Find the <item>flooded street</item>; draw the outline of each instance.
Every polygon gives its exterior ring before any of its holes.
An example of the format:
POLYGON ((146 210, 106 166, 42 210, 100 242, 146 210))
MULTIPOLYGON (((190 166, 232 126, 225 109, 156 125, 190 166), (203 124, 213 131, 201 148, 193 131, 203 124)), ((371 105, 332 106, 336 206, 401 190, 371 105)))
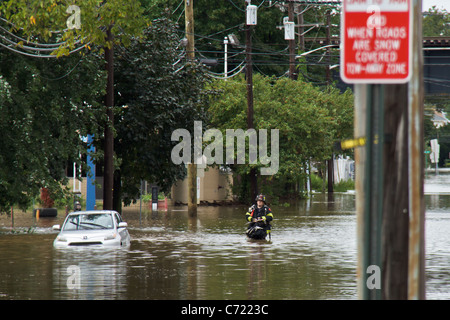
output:
MULTIPOLYGON (((272 239, 265 242, 248 240, 244 233, 246 228, 245 215, 246 207, 199 207, 198 218, 188 218, 186 207, 173 207, 166 211, 152 212, 145 209, 140 218, 139 209, 124 211, 123 218, 128 224, 132 239, 130 248, 117 250, 76 247, 68 249, 53 249, 52 243, 57 234, 50 227, 63 221, 64 213, 59 213, 57 218, 42 218, 35 224, 31 214, 16 214, 14 221, 15 234, 11 234, 11 218, 4 215, 0 216, 0 299, 206 299, 210 300, 235 299, 356 299, 356 232, 355 195, 336 193, 331 200, 326 194, 315 194, 312 199, 298 202, 289 206, 272 206, 274 217, 272 239), (27 233, 28 228, 35 225, 32 233, 27 233)), ((450 174, 429 174, 425 188, 427 213, 426 228, 426 251, 427 299, 450 299, 450 197, 450 174)))

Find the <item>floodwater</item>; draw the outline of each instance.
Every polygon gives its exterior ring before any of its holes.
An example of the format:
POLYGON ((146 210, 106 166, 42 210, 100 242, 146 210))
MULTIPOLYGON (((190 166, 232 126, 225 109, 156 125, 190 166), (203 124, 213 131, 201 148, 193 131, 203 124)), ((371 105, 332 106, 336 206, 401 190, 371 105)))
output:
MULTIPOLYGON (((244 233, 246 228, 245 215, 246 207, 231 206, 215 207, 198 207, 198 218, 188 218, 186 207, 173 207, 166 211, 152 212, 144 209, 140 215, 139 208, 124 210, 123 217, 128 223, 132 242, 128 249, 107 250, 90 247, 83 248, 53 249, 52 243, 57 234, 50 227, 63 221, 65 214, 60 212, 58 218, 42 218, 36 222, 30 213, 15 213, 13 229, 11 217, 0 215, 0 299, 159 299, 257 300, 304 299, 356 299, 356 261, 357 257, 356 238, 355 195, 351 193, 335 193, 331 199, 325 194, 315 194, 312 198, 286 206, 273 206, 274 217, 272 239, 264 242, 248 240, 244 233)), ((428 174, 426 184, 426 266, 428 299, 450 299, 450 186, 450 174, 428 174)))

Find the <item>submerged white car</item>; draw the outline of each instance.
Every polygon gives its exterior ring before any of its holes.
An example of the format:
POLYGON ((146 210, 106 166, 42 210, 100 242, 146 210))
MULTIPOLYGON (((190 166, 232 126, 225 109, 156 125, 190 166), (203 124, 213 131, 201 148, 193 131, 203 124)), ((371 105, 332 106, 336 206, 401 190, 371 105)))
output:
POLYGON ((53 243, 54 247, 87 246, 98 246, 117 247, 130 245, 130 236, 127 227, 127 223, 123 221, 119 213, 111 210, 95 210, 91 211, 78 211, 68 214, 61 229, 60 225, 53 225, 53 230, 60 231, 53 243))

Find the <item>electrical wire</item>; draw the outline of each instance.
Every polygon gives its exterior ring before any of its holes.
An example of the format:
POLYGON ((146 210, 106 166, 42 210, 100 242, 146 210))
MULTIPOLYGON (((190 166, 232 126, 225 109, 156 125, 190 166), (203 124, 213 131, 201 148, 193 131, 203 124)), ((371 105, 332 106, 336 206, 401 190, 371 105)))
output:
POLYGON ((245 9, 243 9, 237 6, 232 0, 228 0, 229 4, 230 3, 236 8, 242 12, 245 12, 245 9))
POLYGON ((174 71, 174 73, 178 73, 180 71, 185 68, 186 64, 185 64, 178 69, 174 71))
MULTIPOLYGON (((233 69, 229 71, 227 71, 227 74, 232 73, 237 69, 242 66, 245 62, 245 60, 243 60, 240 64, 233 69)), ((214 75, 225 75, 225 72, 221 73, 216 73, 208 70, 207 72, 214 75)))
MULTIPOLYGON (((9 39, 4 35, 0 35, 0 39, 4 42, 8 43, 8 45, 4 43, 0 42, 0 46, 9 50, 16 53, 31 57, 44 58, 56 58, 56 55, 48 54, 41 54, 41 52, 53 52, 59 48, 62 45, 66 44, 68 42, 44 43, 36 42, 32 42, 26 39, 16 35, 0 25, 0 31, 16 40, 16 41, 9 39), (15 48, 21 48, 19 50, 15 48)), ((69 51, 69 54, 77 52, 83 49, 84 47, 89 46, 90 42, 86 44, 78 47, 69 51)), ((14 24, 3 18, 0 18, 0 21, 2 21, 13 26, 14 28, 14 24)), ((80 44, 83 40, 79 39, 75 41, 74 45, 80 44)), ((61 31, 52 31, 52 33, 58 33, 61 31)))
POLYGON ((173 66, 177 65, 180 62, 185 58, 186 52, 184 49, 179 56, 179 59, 171 65, 173 66))
POLYGON ((83 59, 83 57, 80 58, 80 59, 72 69, 62 76, 61 76, 57 78, 48 78, 39 74, 37 75, 40 77, 46 80, 51 81, 57 81, 62 79, 68 76, 76 69, 83 59))
POLYGON ((207 36, 207 37, 211 37, 221 33, 226 32, 237 27, 239 27, 245 24, 243 23, 241 23, 235 26, 231 27, 230 27, 226 29, 222 30, 207 36))
POLYGON ((181 0, 179 4, 176 9, 172 12, 172 15, 175 13, 184 2, 186 0, 181 0))
POLYGON ((185 10, 185 8, 183 8, 182 12, 181 12, 176 21, 176 23, 177 25, 179 21, 185 10))
MULTIPOLYGON (((5 48, 16 53, 18 53, 26 56, 40 58, 57 58, 57 56, 55 55, 45 55, 33 54, 17 50, 0 42, 0 46, 5 48)), ((69 54, 71 54, 79 51, 86 47, 85 46, 84 44, 83 46, 77 48, 70 51, 69 50, 69 54)), ((86 45, 90 45, 88 44, 90 43, 86 44, 86 45)))
POLYGON ((226 80, 224 79, 229 79, 234 77, 242 72, 242 71, 246 66, 246 64, 244 65, 234 74, 230 76, 224 77, 219 77, 209 73, 206 73, 206 75, 212 78, 226 80))
MULTIPOLYGON (((62 42, 51 44, 44 44, 32 42, 29 42, 28 40, 18 36, 12 33, 6 29, 0 26, 0 30, 1 30, 11 36, 16 38, 22 42, 30 45, 32 44, 39 47, 57 47, 65 43, 66 42, 62 42)), ((0 18, 0 20, 4 20, 5 19, 0 18)))

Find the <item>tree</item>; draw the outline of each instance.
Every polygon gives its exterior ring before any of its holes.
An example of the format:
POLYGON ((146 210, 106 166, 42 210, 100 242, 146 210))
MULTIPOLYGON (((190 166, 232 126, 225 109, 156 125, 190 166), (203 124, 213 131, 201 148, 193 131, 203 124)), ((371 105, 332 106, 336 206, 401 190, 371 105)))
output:
MULTIPOLYGON (((218 65, 210 70, 219 73, 223 72, 224 53, 223 44, 224 37, 230 34, 234 34, 240 42, 240 46, 234 46, 228 45, 228 66, 230 71, 240 64, 245 58, 244 52, 245 40, 245 15, 246 1, 224 1, 194 0, 195 32, 195 44, 198 57, 214 59, 218 59, 218 65)), ((283 17, 288 15, 286 2, 274 1, 253 1, 252 3, 258 5, 257 25, 252 30, 252 50, 254 70, 262 74, 280 76, 284 74, 289 68, 289 60, 288 43, 284 38, 284 30, 279 28, 283 23, 283 17)), ((295 12, 303 12, 304 24, 319 24, 315 27, 305 27, 303 32, 310 30, 306 33, 306 37, 317 38, 324 38, 326 34, 326 27, 320 25, 325 23, 325 13, 331 6, 307 4, 298 8, 295 12)), ((325 80, 324 66, 328 64, 323 51, 308 55, 303 61, 297 60, 300 71, 307 81, 324 84, 325 80)), ((184 34, 184 19, 179 19, 182 15, 184 7, 178 0, 143 0, 144 3, 151 3, 146 6, 149 16, 158 17, 167 7, 173 15, 172 19, 180 23, 179 33, 184 34)), ((340 19, 338 8, 334 8, 332 16, 332 35, 338 34, 338 26, 340 19)), ((297 44, 297 52, 307 51, 323 46, 318 42, 307 42, 306 48, 302 48, 297 44)), ((334 59, 332 64, 337 63, 338 59, 334 59)), ((298 24, 297 17, 294 22, 298 24)))
POLYGON ((68 160, 80 163, 79 154, 86 154, 86 147, 81 138, 89 133, 99 134, 97 123, 102 120, 102 109, 99 102, 103 94, 105 74, 99 67, 100 59, 94 55, 73 56, 63 59, 53 60, 30 58, 3 49, 0 53, 0 133, 2 137, 0 152, 0 211, 5 212, 13 205, 18 204, 23 208, 27 207, 33 198, 38 197, 41 187, 47 187, 52 194, 62 193, 67 182, 65 170, 68 160))
POLYGON ((424 13, 423 22, 423 36, 427 37, 428 36, 450 36, 450 16, 448 12, 444 9, 438 9, 435 5, 428 10, 428 11, 424 13))
MULTIPOLYGON (((121 44, 128 45, 131 37, 139 35, 147 22, 143 16, 139 1, 135 0, 78 0, 75 4, 76 9, 71 10, 72 1, 48 0, 6 0, 0 4, 0 15, 9 22, 9 29, 17 34, 25 36, 30 43, 36 43, 40 41, 48 43, 59 42, 59 47, 51 53, 59 57, 67 54, 73 49, 80 45, 92 48, 96 46, 102 50, 110 47, 114 44, 121 44), (113 35, 113 39, 107 39, 107 30, 113 35), (80 23, 76 25, 72 19, 77 19, 80 23)), ((26 42, 18 44, 22 47, 26 42)))
POLYGON ((118 194, 117 199, 123 199, 126 204, 139 196, 140 180, 146 180, 159 185, 164 192, 168 192, 174 182, 185 177, 185 165, 175 165, 171 160, 171 151, 175 143, 171 141, 172 130, 183 128, 193 132, 194 120, 206 121, 206 115, 203 106, 207 93, 204 89, 206 80, 202 66, 194 62, 187 62, 179 52, 180 38, 176 32, 176 25, 168 19, 164 17, 153 21, 151 26, 145 29, 143 36, 140 40, 132 40, 129 50, 116 52, 117 74, 115 85, 117 89, 116 101, 120 109, 117 119, 117 135, 115 148, 120 165, 116 171, 116 183, 114 189, 118 194))
MULTIPOLYGON (((326 90, 322 90, 300 80, 296 81, 286 78, 276 79, 255 74, 254 81, 254 91, 255 129, 279 129, 279 170, 274 176, 260 177, 260 187, 270 186, 266 190, 270 192, 276 182, 282 184, 281 190, 275 190, 274 195, 281 196, 286 192, 286 183, 294 186, 304 179, 306 174, 306 167, 309 161, 319 163, 330 158, 333 144, 336 140, 352 137, 353 109, 353 98, 349 90, 342 94, 336 89, 331 87, 326 90)), ((212 85, 220 94, 211 98, 209 110, 211 118, 210 124, 211 128, 230 129, 246 128, 245 80, 238 76, 236 80, 216 81, 212 85)), ((246 177, 252 165, 236 165, 232 167, 242 178, 241 182, 245 188, 246 177)), ((246 190, 240 190, 241 195, 246 195, 246 190)), ((252 166, 261 167, 260 163, 252 166)))
MULTIPOLYGON (((61 44, 51 53, 58 57, 69 54, 75 47, 83 45, 87 48, 98 46, 105 55, 106 66, 108 73, 106 86, 105 107, 108 123, 104 126, 104 209, 112 209, 113 197, 113 157, 114 153, 113 144, 114 115, 112 110, 114 105, 113 94, 114 71, 113 62, 114 46, 119 44, 128 45, 132 37, 141 34, 143 27, 147 22, 142 12, 139 1, 135 0, 111 0, 107 1, 91 0, 81 0, 75 5, 69 7, 69 3, 61 3, 57 0, 10 0, 1 2, 0 12, 11 25, 11 31, 19 33, 28 38, 25 44, 29 45, 35 42, 52 40, 61 44), (79 23, 70 24, 72 18, 79 21, 79 23)), ((23 47, 24 41, 17 43, 23 47)))

